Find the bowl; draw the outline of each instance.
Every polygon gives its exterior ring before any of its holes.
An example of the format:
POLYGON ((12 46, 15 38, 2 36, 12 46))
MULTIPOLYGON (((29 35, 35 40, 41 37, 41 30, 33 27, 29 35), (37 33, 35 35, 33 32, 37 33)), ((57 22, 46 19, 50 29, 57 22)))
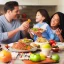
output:
POLYGON ((52 46, 52 51, 55 52, 59 52, 59 47, 57 46, 53 47, 52 46))

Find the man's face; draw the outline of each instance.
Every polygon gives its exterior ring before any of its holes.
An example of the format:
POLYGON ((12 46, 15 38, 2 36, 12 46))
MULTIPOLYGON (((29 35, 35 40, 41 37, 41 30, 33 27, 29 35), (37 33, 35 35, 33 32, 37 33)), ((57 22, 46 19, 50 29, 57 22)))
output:
POLYGON ((9 12, 11 19, 17 19, 19 14, 20 14, 19 7, 17 6, 15 6, 13 10, 9 12))

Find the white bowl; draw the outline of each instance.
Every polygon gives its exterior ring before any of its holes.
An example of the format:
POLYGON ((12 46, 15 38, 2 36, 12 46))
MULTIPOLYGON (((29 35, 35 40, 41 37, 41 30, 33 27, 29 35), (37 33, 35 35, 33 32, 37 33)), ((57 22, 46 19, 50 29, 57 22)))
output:
POLYGON ((46 41, 48 42, 41 42, 43 43, 35 41, 34 43, 41 46, 42 45, 50 42, 46 41))

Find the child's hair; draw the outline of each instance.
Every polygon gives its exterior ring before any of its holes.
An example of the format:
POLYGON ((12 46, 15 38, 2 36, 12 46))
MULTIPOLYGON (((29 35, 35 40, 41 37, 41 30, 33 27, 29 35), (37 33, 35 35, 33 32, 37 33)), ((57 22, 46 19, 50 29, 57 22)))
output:
POLYGON ((40 14, 45 17, 44 21, 48 22, 47 23, 51 20, 50 19, 48 12, 44 9, 40 9, 38 10, 37 10, 36 14, 38 12, 42 13, 40 14))
MULTIPOLYGON (((51 20, 55 14, 58 14, 60 21, 60 25, 58 26, 61 30, 62 28, 62 35, 64 38, 64 14, 60 12, 58 12, 54 13, 51 17, 51 20)), ((50 20, 50 22, 51 22, 51 21, 50 20)))

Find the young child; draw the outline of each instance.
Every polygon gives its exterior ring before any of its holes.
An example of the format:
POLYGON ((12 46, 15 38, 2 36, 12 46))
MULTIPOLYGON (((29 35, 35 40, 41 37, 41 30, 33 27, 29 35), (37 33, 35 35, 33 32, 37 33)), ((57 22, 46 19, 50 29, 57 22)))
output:
POLYGON ((63 33, 64 29, 64 14, 60 12, 56 12, 56 13, 52 15, 50 25, 54 34, 55 34, 55 39, 56 41, 60 41, 63 42, 64 41, 63 36, 64 38, 64 31, 63 33))
POLYGON ((34 40, 34 41, 38 38, 36 37, 41 37, 39 36, 37 35, 42 35, 40 36, 46 38, 47 40, 54 39, 54 35, 50 27, 46 22, 48 22, 50 19, 48 13, 45 9, 40 9, 38 10, 37 11, 36 16, 36 20, 37 24, 34 25, 33 28, 40 28, 45 30, 43 33, 39 34, 40 33, 36 34, 33 34, 32 37, 34 40))

